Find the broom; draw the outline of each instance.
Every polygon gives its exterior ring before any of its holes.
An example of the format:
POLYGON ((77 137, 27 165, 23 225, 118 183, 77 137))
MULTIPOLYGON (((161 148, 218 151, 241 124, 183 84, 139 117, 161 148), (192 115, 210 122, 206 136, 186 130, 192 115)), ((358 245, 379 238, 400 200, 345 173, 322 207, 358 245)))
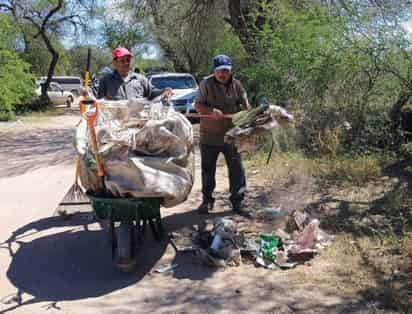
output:
MULTIPOLYGON (((56 214, 65 215, 69 214, 67 208, 64 208, 64 206, 83 205, 90 204, 89 200, 78 183, 80 174, 80 157, 78 154, 76 158, 75 169, 75 179, 74 183, 70 188, 66 194, 56 210, 56 214)), ((88 48, 87 61, 84 82, 84 86, 83 97, 86 98, 88 94, 88 87, 90 76, 89 72, 90 68, 91 50, 92 49, 88 48)))

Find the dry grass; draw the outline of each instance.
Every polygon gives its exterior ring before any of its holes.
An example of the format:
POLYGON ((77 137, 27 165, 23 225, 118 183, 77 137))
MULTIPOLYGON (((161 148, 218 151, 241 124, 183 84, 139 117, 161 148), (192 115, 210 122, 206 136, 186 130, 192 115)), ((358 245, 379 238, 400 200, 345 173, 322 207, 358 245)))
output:
POLYGON ((338 158, 331 160, 320 160, 315 163, 317 175, 324 180, 331 181, 337 183, 343 183, 348 182, 353 185, 362 185, 367 183, 372 180, 379 178, 382 174, 382 161, 372 156, 363 156, 355 159, 347 158, 338 158))
POLYGON ((363 157, 355 160, 345 159, 330 161, 310 160, 298 154, 279 154, 273 157, 267 166, 265 154, 259 154, 254 158, 246 161, 247 173, 256 173, 251 181, 268 187, 269 199, 274 206, 285 200, 297 209, 303 209, 320 218, 322 229, 337 236, 334 244, 323 252, 308 267, 302 267, 289 271, 290 279, 305 283, 315 283, 320 286, 329 286, 331 292, 336 291, 344 292, 348 296, 364 304, 379 303, 384 309, 404 313, 412 313, 412 219, 411 206, 412 194, 409 190, 408 178, 412 178, 409 164, 403 167, 382 167, 388 162, 372 157, 363 157))

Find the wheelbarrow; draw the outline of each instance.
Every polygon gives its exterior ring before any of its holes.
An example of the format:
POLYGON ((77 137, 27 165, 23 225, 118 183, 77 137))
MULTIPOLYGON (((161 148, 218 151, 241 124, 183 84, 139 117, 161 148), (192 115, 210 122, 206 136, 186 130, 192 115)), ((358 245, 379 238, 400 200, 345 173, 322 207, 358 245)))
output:
POLYGON ((111 196, 106 190, 104 178, 105 174, 102 161, 98 152, 94 123, 99 110, 99 106, 95 100, 83 100, 80 107, 81 115, 86 119, 91 138, 91 143, 93 147, 97 169, 97 175, 101 180, 102 190, 96 193, 86 192, 87 195, 96 214, 97 218, 108 221, 112 252, 112 259, 117 267, 124 271, 132 271, 136 265, 137 250, 143 243, 146 226, 149 225, 156 239, 160 240, 163 234, 163 230, 161 222, 160 210, 161 198, 116 198, 111 196), (90 107, 86 111, 86 106, 90 107))
POLYGON ((164 232, 161 220, 160 210, 161 198, 120 198, 98 197, 90 193, 86 193, 90 200, 97 218, 108 221, 112 255, 112 259, 116 267, 123 271, 128 272, 132 271, 136 267, 138 250, 142 245, 148 224, 156 240, 160 240, 163 236, 164 232))

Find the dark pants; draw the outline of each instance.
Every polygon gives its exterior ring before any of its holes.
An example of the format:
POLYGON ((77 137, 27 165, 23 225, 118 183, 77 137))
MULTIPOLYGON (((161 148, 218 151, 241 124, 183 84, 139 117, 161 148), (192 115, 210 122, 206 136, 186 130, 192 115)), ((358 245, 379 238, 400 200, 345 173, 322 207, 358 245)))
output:
POLYGON ((238 204, 243 201, 246 188, 246 182, 244 169, 242 163, 241 157, 235 146, 230 144, 225 144, 222 146, 213 146, 201 144, 200 146, 201 156, 202 182, 202 186, 203 200, 212 202, 214 199, 212 195, 216 185, 215 177, 217 160, 219 153, 223 153, 227 164, 228 170, 230 193, 231 193, 230 200, 233 204, 238 204))

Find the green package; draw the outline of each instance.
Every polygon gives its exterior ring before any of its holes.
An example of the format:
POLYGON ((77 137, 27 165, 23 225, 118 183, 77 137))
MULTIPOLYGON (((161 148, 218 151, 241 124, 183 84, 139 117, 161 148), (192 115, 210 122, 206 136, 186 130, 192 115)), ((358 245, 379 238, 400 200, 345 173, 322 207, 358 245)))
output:
POLYGON ((264 258, 271 261, 275 261, 276 257, 276 256, 275 252, 278 245, 279 239, 279 237, 268 234, 261 234, 260 237, 260 250, 263 258, 264 258))

